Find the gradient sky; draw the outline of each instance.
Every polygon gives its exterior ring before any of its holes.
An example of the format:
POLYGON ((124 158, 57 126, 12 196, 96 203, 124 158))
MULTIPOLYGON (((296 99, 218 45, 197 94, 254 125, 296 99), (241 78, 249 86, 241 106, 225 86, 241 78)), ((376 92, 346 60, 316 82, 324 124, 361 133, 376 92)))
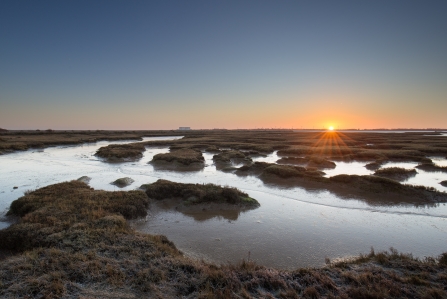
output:
POLYGON ((169 129, 185 126, 196 128, 326 128, 331 125, 337 128, 447 128, 447 1, 247 1, 17 1, 1 0, 0 5, 0 127, 11 129, 169 129))

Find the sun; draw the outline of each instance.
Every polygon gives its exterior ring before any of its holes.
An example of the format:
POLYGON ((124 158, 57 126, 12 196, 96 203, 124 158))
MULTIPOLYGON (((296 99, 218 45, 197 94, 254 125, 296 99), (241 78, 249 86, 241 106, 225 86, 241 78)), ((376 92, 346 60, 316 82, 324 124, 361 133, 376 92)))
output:
POLYGON ((329 131, 333 131, 334 129, 334 127, 333 126, 329 126, 328 130, 329 128, 329 131))

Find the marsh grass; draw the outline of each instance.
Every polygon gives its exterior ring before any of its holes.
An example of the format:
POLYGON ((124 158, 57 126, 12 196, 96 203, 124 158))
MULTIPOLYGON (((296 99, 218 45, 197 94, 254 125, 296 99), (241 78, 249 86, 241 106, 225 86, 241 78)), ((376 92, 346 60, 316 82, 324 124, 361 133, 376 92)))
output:
POLYGON ((429 162, 431 163, 423 163, 419 165, 416 166, 416 168, 429 172, 447 172, 447 166, 440 166, 433 164, 435 163, 429 162))
POLYGON ((305 157, 283 157, 276 161, 276 163, 281 164, 292 164, 306 166, 307 168, 311 168, 311 167, 319 169, 331 169, 336 168, 336 164, 333 162, 321 157, 315 156, 307 156, 305 157))
MULTIPOLYGON (((21 217, 20 222, 0 231, 0 252, 9 251, 0 262, 0 297, 5 299, 20 298, 304 298, 425 298, 445 298, 447 285, 447 252, 438 257, 420 260, 396 251, 371 253, 350 261, 330 265, 323 268, 307 268, 290 271, 267 268, 245 260, 237 264, 215 265, 185 258, 166 237, 137 233, 128 226, 126 219, 145 216, 149 199, 143 191, 111 192, 95 190, 81 182, 73 181, 49 186, 33 191, 12 203, 10 213, 21 217)), ((153 190, 154 196, 163 197, 172 195, 169 187, 160 191, 163 196, 153 190)), ((201 186, 186 186, 195 192, 201 192, 201 186)), ((205 186, 206 190, 215 190, 215 187, 205 186)), ((159 185, 171 184, 162 181, 159 185)))
POLYGON ((131 185, 134 181, 133 179, 128 177, 123 177, 125 178, 120 178, 111 183, 111 184, 116 186, 120 188, 123 188, 128 186, 131 185))
POLYGON ((252 159, 248 156, 246 156, 243 152, 236 150, 224 150, 219 153, 214 155, 212 160, 216 163, 221 163, 228 164, 232 162, 248 162, 246 163, 252 162, 252 159))
POLYGON ((152 163, 157 163, 164 162, 171 163, 175 162, 185 166, 188 166, 194 164, 204 164, 204 157, 200 151, 189 148, 183 148, 179 149, 170 151, 172 152, 166 153, 158 154, 153 157, 152 163))
POLYGON ((214 203, 221 203, 234 205, 259 206, 259 203, 254 199, 249 197, 249 195, 235 188, 223 186, 225 187, 212 184, 184 184, 160 179, 154 183, 141 186, 148 196, 150 198, 158 200, 177 198, 187 204, 214 203))
POLYGON ((375 171, 374 175, 391 179, 399 181, 403 181, 407 179, 416 175, 417 171, 414 169, 408 169, 396 167, 388 167, 390 168, 386 168, 380 169, 375 171))
POLYGON ((95 154, 95 155, 104 159, 109 162, 119 162, 134 161, 142 158, 143 153, 146 149, 143 143, 133 143, 129 144, 113 144, 103 147, 99 148, 95 154))

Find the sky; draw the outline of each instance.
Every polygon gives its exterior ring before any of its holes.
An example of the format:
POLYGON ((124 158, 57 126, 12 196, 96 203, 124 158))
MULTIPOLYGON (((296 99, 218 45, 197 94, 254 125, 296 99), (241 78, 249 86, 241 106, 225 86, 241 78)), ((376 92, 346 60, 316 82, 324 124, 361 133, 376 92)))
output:
POLYGON ((0 5, 0 129, 115 129, 130 130, 175 129, 182 125, 195 129, 306 128, 370 129, 379 128, 447 128, 447 1, 378 0, 374 1, 267 1, 260 0, 208 1, 49 1, 1 0, 0 5))

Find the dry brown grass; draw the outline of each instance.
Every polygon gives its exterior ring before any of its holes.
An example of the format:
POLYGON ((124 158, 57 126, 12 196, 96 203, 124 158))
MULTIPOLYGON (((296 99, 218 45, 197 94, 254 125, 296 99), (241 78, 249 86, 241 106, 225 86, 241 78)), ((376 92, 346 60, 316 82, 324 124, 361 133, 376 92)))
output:
POLYGON ((259 203, 254 199, 250 198, 248 194, 243 192, 236 188, 228 187, 224 187, 212 184, 186 184, 173 182, 166 180, 160 179, 154 183, 140 186, 145 191, 149 198, 158 200, 169 199, 179 199, 187 204, 214 203, 221 203, 235 205, 259 207, 259 203))
POLYGON ((124 162, 137 160, 143 157, 143 153, 146 149, 143 143, 133 143, 131 144, 124 144, 120 145, 118 144, 114 144, 99 148, 95 154, 97 156, 103 158, 108 162, 124 162))
POLYGON ((382 177, 389 178, 394 180, 401 181, 405 180, 416 175, 417 173, 415 169, 407 169, 396 167, 388 167, 390 168, 385 168, 375 171, 374 175, 382 177))
POLYGON ((336 263, 322 269, 298 269, 294 271, 286 271, 262 267, 251 262, 244 261, 238 264, 218 266, 185 258, 168 239, 162 236, 154 236, 137 233, 130 228, 125 220, 145 215, 147 198, 142 191, 110 192, 93 190, 82 182, 73 181, 49 186, 32 192, 14 202, 11 207, 11 212, 21 217, 20 222, 0 232, 0 247, 13 249, 16 254, 4 257, 0 264, 0 298, 11 298, 303 298, 347 298, 351 297, 368 298, 445 298, 447 285, 447 252, 437 258, 415 259, 410 255, 399 254, 395 251, 376 253, 372 252, 353 261, 336 263))
POLYGON ((60 145, 72 145, 95 142, 103 140, 113 141, 116 140, 140 140, 144 137, 169 136, 182 136, 179 131, 98 131, 56 131, 52 130, 48 131, 8 131, 4 132, 0 131, 0 154, 6 154, 16 151, 27 150, 33 148, 43 148, 60 145))
POLYGON ((155 155, 150 163, 158 169, 181 170, 198 170, 202 169, 205 165, 204 161, 205 161, 201 151, 196 150, 188 148, 179 148, 181 149, 172 150, 168 153, 159 154, 155 155))

